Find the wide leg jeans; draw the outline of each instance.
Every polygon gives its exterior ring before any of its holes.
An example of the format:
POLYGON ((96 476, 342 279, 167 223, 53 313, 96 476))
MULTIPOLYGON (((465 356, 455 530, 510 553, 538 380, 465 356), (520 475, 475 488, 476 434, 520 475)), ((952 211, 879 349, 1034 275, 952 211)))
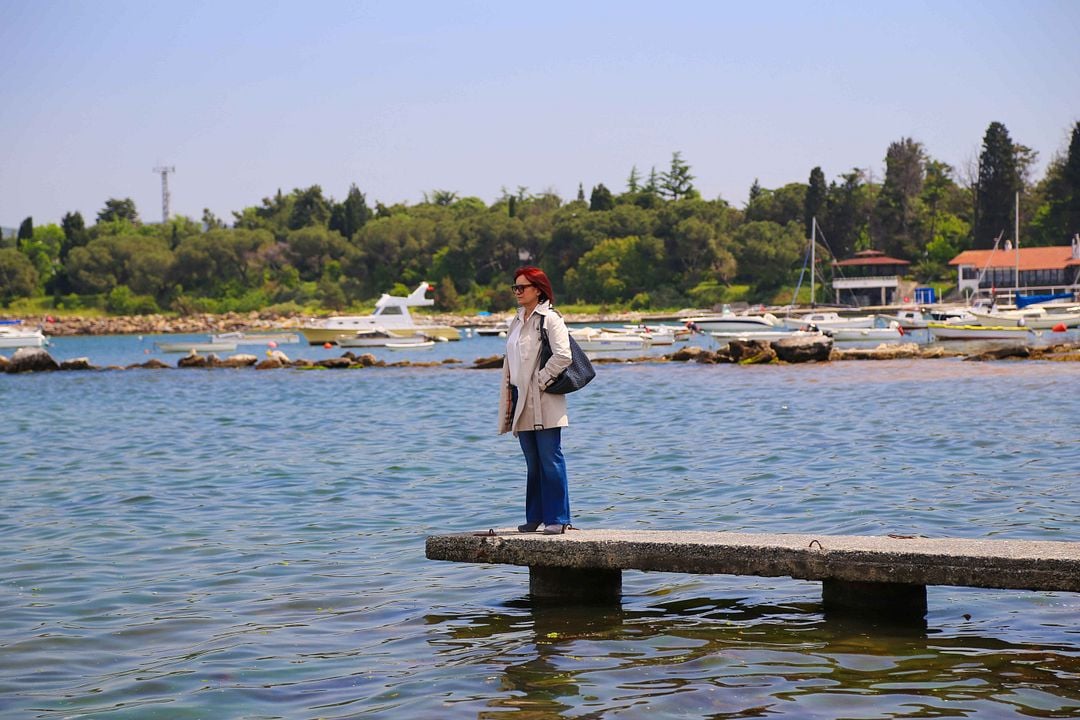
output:
POLYGON ((570 524, 570 515, 568 485, 565 463, 561 448, 561 428, 555 428, 518 432, 518 437, 527 465, 526 510, 526 521, 530 523, 542 523, 546 525, 570 524))

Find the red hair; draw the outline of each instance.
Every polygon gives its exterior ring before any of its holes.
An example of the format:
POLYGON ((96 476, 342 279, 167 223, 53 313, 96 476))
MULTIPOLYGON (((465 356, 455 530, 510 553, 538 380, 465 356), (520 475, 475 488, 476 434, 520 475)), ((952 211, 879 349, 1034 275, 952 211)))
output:
POLYGON ((540 268, 533 266, 524 266, 515 271, 513 277, 515 282, 517 277, 524 275, 530 283, 537 287, 541 295, 540 300, 545 300, 554 305, 554 296, 550 280, 544 272, 540 268))

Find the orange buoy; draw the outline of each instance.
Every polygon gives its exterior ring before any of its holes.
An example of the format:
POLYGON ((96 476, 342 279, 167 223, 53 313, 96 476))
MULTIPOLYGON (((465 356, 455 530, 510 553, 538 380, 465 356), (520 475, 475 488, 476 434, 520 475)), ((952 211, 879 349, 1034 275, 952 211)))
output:
POLYGON ((268 347, 273 348, 277 348, 278 346, 277 342, 275 341, 269 341, 268 343, 268 347))
POLYGON ((1056 323, 1052 328, 1052 332, 1066 332, 1067 330, 1065 323, 1056 323))
POLYGON ((325 342, 323 346, 326 349, 330 349, 333 347, 333 343, 329 342, 325 342))

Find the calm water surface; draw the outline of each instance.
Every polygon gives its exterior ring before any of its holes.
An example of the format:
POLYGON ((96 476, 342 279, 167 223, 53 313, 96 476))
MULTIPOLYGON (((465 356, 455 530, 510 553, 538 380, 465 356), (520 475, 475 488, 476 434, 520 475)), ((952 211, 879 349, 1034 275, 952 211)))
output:
MULTIPOLYGON (((494 436, 497 373, 448 368, 344 371, 133 371, 0 377, 0 718, 726 718, 1075 717, 1080 715, 1080 597, 1069 594, 930 588, 927 626, 900 630, 824 618, 818 584, 785 579, 626 572, 621 606, 558 608, 530 604, 526 568, 439 563, 424 559, 425 535, 512 525, 522 521, 523 465, 514 439, 494 436)), ((653 364, 602 366, 596 383, 570 399, 572 427, 564 433, 576 525, 587 527, 850 533, 1075 540, 1080 534, 1079 364, 922 360, 774 367, 653 364)), ((97 362, 140 362, 127 338, 72 339, 56 356, 88 355, 97 362)), ((467 361, 496 351, 502 341, 473 339, 444 351, 467 361)))

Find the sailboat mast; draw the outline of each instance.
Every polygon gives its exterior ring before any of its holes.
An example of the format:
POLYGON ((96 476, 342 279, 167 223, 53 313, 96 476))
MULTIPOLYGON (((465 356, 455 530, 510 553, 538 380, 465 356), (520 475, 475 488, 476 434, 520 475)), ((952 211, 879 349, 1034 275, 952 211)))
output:
POLYGON ((811 308, 816 307, 815 284, 816 264, 815 262, 816 216, 812 217, 812 232, 810 240, 810 272, 811 276, 810 281, 810 290, 811 308))
POLYGON ((1019 191, 1015 196, 1015 223, 1014 228, 1015 250, 1015 274, 1014 297, 1013 302, 1016 303, 1016 298, 1018 297, 1020 284, 1019 282, 1020 262, 1019 226, 1020 206, 1019 191))

